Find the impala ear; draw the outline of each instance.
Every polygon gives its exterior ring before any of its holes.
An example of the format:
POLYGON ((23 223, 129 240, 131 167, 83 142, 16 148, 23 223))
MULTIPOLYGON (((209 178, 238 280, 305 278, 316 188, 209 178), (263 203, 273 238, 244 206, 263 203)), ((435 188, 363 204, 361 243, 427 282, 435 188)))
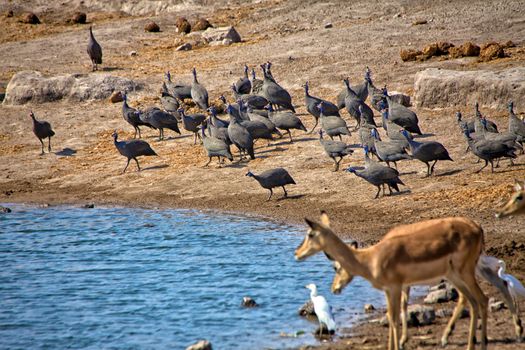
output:
POLYGON ((525 188, 525 182, 521 183, 519 180, 515 179, 514 190, 517 191, 523 191, 525 188))
POLYGON ((352 241, 349 245, 354 249, 358 249, 358 242, 356 241, 352 241))
POLYGON ((330 227, 330 222, 329 218, 327 214, 323 209, 321 212, 321 218, 320 216, 321 223, 327 227, 330 227))
POLYGON ((318 232, 321 228, 320 224, 314 221, 310 220, 307 218, 305 218, 305 221, 309 226, 311 230, 310 229, 309 235, 311 232, 311 236, 315 235, 312 233, 314 232, 318 232))

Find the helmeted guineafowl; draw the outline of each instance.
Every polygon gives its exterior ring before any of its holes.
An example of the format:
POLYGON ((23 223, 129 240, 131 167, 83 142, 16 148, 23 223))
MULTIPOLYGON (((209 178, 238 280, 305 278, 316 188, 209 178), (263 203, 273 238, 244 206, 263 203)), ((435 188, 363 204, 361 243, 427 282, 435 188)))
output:
POLYGON ((494 167, 493 160, 501 158, 508 158, 512 159, 517 157, 515 153, 516 149, 507 143, 496 140, 492 140, 482 139, 475 140, 471 138, 468 129, 465 129, 464 132, 466 138, 470 149, 474 155, 481 159, 485 161, 485 165, 477 171, 477 173, 481 172, 490 162, 491 166, 491 172, 494 172, 494 167))
POLYGON ((525 123, 521 120, 518 118, 514 112, 514 104, 511 100, 508 105, 509 115, 509 122, 508 129, 509 133, 514 134, 516 137, 516 141, 522 144, 522 146, 525 142, 525 123))
POLYGON ((324 114, 324 104, 322 101, 318 106, 320 113, 321 127, 332 140, 334 136, 339 136, 341 141, 341 135, 346 135, 350 136, 351 135, 350 131, 347 126, 345 120, 339 117, 335 116, 328 116, 324 114))
POLYGON ((167 80, 166 82, 166 86, 169 94, 178 100, 191 99, 191 85, 179 83, 174 83, 171 79, 171 75, 169 71, 167 71, 165 75, 167 80))
POLYGON ((262 92, 262 90, 263 80, 259 79, 256 78, 255 68, 252 68, 251 73, 251 84, 252 88, 251 93, 256 95, 260 95, 262 92))
POLYGON ((400 132, 408 141, 412 157, 419 160, 427 165, 427 176, 429 176, 433 173, 435 164, 440 160, 446 160, 453 161, 445 147, 441 143, 434 141, 418 142, 409 138, 409 133, 405 130, 401 130, 400 132), (434 162, 431 166, 430 162, 434 162))
POLYGON ((396 169, 397 169, 397 161, 404 160, 409 160, 413 158, 406 152, 405 147, 401 144, 397 142, 389 141, 382 141, 377 130, 373 128, 370 132, 374 140, 374 147, 376 154, 380 160, 386 162, 387 166, 390 166, 390 162, 393 162, 396 169))
POLYGON ((266 107, 268 111, 269 118, 274 124, 278 129, 284 130, 289 134, 290 142, 294 142, 292 136, 290 129, 295 129, 302 130, 306 132, 307 130, 300 119, 296 116, 294 112, 290 111, 274 111, 272 105, 268 104, 266 107))
POLYGON ((286 185, 297 184, 287 171, 283 168, 276 168, 274 169, 267 170, 257 175, 249 171, 246 175, 247 176, 255 178, 262 187, 269 190, 270 194, 266 201, 270 200, 273 194, 273 188, 278 187, 282 187, 284 192, 284 197, 286 198, 288 194, 285 188, 286 185))
POLYGON ((334 171, 338 171, 340 163, 345 155, 350 155, 354 152, 351 148, 351 146, 345 143, 340 141, 326 140, 323 137, 323 132, 321 129, 319 132, 320 142, 323 147, 326 154, 333 160, 335 164, 334 171), (340 160, 336 160, 337 157, 340 160))
POLYGON ((320 112, 318 107, 319 103, 323 102, 325 115, 332 116, 336 116, 340 117, 339 110, 336 105, 330 102, 314 96, 310 95, 309 90, 309 85, 308 81, 303 85, 305 92, 305 103, 307 111, 315 118, 315 124, 309 133, 312 133, 317 126, 319 121, 320 112))
POLYGON ((102 49, 100 45, 96 40, 93 34, 92 28, 90 25, 89 31, 90 35, 87 48, 87 52, 91 60, 92 64, 92 71, 98 70, 98 64, 102 64, 102 49))
POLYGON ((141 138, 141 132, 139 126, 146 126, 152 128, 150 124, 141 120, 140 116, 142 112, 134 108, 130 107, 127 103, 127 95, 124 93, 122 93, 123 102, 122 109, 122 113, 124 120, 134 127, 135 131, 134 139, 136 138, 138 133, 139 138, 141 138))
POLYGON ((240 159, 244 158, 243 157, 243 153, 247 153, 253 161, 254 158, 255 160, 253 142, 254 142, 253 138, 248 130, 240 124, 236 117, 232 113, 232 106, 228 104, 227 111, 230 117, 230 122, 228 128, 228 134, 229 138, 233 144, 237 147, 239 151, 240 159))
POLYGON ((193 81, 191 87, 191 97, 198 107, 203 110, 207 110, 209 108, 208 93, 206 89, 203 85, 198 82, 197 77, 197 73, 195 67, 192 70, 193 77, 193 81))
POLYGON ((240 94, 250 94, 252 89, 251 82, 248 76, 248 67, 246 64, 244 67, 244 77, 239 78, 237 82, 235 82, 234 86, 236 87, 236 91, 240 94))
POLYGON ((212 159, 212 157, 217 157, 219 160, 219 165, 223 164, 220 157, 230 159, 228 160, 233 161, 233 157, 231 153, 229 144, 222 140, 214 137, 206 135, 204 125, 201 129, 201 133, 203 142, 203 146, 207 153, 209 160, 205 165, 205 167, 208 166, 212 159))
POLYGON ((157 156, 156 152, 153 150, 147 142, 142 140, 138 140, 118 141, 118 134, 116 131, 112 134, 114 141, 115 145, 120 154, 127 158, 127 162, 126 166, 122 172, 123 174, 129 165, 130 160, 134 159, 137 165, 139 172, 141 169, 137 157, 142 156, 157 156))
POLYGON ((388 106, 388 119, 392 122, 400 126, 406 130, 410 132, 415 134, 422 135, 421 131, 418 124, 418 119, 416 113, 412 111, 406 107, 398 103, 393 101, 387 96, 386 98, 388 106))
POLYGON ((51 152, 51 137, 55 135, 55 133, 52 128, 49 122, 45 121, 38 121, 34 114, 32 110, 29 115, 32 119, 33 125, 33 131, 35 135, 41 143, 41 154, 44 154, 44 145, 43 140, 48 138, 48 152, 51 152))
POLYGON ((140 119, 145 123, 147 123, 159 130, 159 141, 164 139, 164 128, 166 128, 176 132, 176 133, 181 134, 178 125, 178 121, 176 117, 170 113, 166 112, 154 107, 140 114, 140 119))
MULTIPOLYGON (((356 95, 364 102, 365 102, 369 94, 368 87, 368 82, 372 83, 371 82, 371 72, 368 66, 367 68, 366 66, 364 82, 356 86, 353 90, 356 95)), ((337 97, 337 106, 339 110, 345 107, 345 100, 347 96, 348 92, 346 85, 340 92, 337 97)))
POLYGON ((267 99, 271 104, 276 105, 285 109, 289 109, 295 113, 295 110, 292 104, 292 100, 290 94, 276 82, 268 71, 266 65, 260 65, 263 70, 264 77, 261 95, 267 99))
POLYGON ((196 114, 186 115, 184 109, 180 108, 178 111, 181 118, 182 125, 184 129, 194 134, 194 144, 195 146, 200 126, 206 118, 206 115, 198 113, 196 114))
POLYGON ((177 111, 179 108, 179 103, 177 99, 170 94, 165 83, 163 82, 160 99, 162 107, 165 111, 174 115, 178 118, 180 118, 177 111))

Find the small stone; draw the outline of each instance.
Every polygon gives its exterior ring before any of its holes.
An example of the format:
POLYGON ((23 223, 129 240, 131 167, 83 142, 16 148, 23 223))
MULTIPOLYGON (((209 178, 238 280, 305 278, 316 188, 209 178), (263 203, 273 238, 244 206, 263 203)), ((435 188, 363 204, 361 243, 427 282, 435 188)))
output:
POLYGON ((160 27, 155 22, 151 21, 145 25, 144 30, 148 32, 160 32, 160 27))
POLYGON ((13 10, 8 10, 7 12, 6 10, 5 17, 13 17, 14 15, 14 14, 13 10))
POLYGON ((314 308, 313 304, 311 300, 309 300, 306 302, 299 308, 298 313, 301 316, 305 316, 303 317, 310 316, 314 316, 315 314, 314 308))
POLYGON ((176 48, 175 51, 188 51, 192 49, 192 47, 191 43, 185 43, 181 45, 176 48))
POLYGON ((258 305, 255 300, 250 297, 246 296, 244 296, 242 301, 241 306, 246 308, 250 308, 257 307, 258 305))
POLYGON ((193 29, 195 31, 202 31, 214 26, 206 19, 202 18, 199 18, 197 22, 194 24, 193 29))
POLYGON ((499 311, 505 309, 505 304, 501 301, 494 301, 490 303, 489 302, 489 307, 491 312, 494 312, 499 311))
POLYGON ((402 15, 401 13, 397 13, 393 16, 394 20, 395 18, 399 18, 403 16, 402 15))
POLYGON ((186 34, 191 32, 191 25, 187 19, 183 17, 179 17, 176 21, 176 24, 175 24, 177 28, 176 31, 180 33, 186 33, 186 34))
POLYGON ((88 204, 85 204, 81 206, 81 208, 90 209, 94 208, 96 206, 92 203, 88 204))
POLYGON ((414 327, 430 325, 430 324, 434 323, 436 317, 436 313, 432 307, 423 305, 415 304, 417 305, 410 305, 408 309, 408 317, 409 325, 414 327))
POLYGON ((123 101, 123 97, 121 92, 119 91, 114 91, 110 97, 109 100, 111 103, 116 103, 121 102, 123 101))
POLYGON ((447 302, 452 300, 456 300, 458 297, 458 293, 456 289, 452 287, 448 287, 447 289, 442 289, 430 292, 425 298, 424 301, 426 304, 430 304, 447 302))
POLYGON ((222 45, 223 45, 227 46, 232 44, 232 40, 228 38, 226 38, 222 40, 222 45))
POLYGON ((0 213, 10 213, 13 211, 10 208, 2 206, 0 206, 0 213))
POLYGON ((418 50, 412 49, 402 49, 400 52, 400 56, 401 58, 404 62, 409 61, 416 61, 418 56, 422 54, 422 52, 418 50))
POLYGON ((427 24, 429 22, 426 20, 418 20, 412 23, 413 27, 414 26, 427 24))
POLYGON ((326 23, 324 26, 325 29, 332 28, 333 28, 333 24, 331 23, 326 23))
POLYGON ((206 340, 201 340, 186 348, 186 350, 212 350, 212 346, 210 342, 206 340))
POLYGON ((372 312, 376 310, 374 306, 371 304, 365 304, 364 306, 364 310, 367 314, 368 313, 372 312))
POLYGON ((87 20, 87 16, 86 13, 82 12, 75 12, 71 18, 69 22, 75 24, 85 24, 87 20))
POLYGON ((30 12, 23 14, 20 21, 23 23, 32 24, 39 24, 41 23, 39 19, 34 13, 30 12))
POLYGON ((138 55, 137 51, 131 51, 129 54, 129 56, 134 57, 134 56, 138 56, 138 55))

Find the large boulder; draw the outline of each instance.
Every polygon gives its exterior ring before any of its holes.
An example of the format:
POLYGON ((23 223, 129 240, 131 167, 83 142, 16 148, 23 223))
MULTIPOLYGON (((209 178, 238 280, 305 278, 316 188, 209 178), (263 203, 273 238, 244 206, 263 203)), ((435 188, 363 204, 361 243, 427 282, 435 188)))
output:
POLYGON ((202 33, 202 37, 208 42, 221 42, 226 39, 233 43, 241 42, 241 37, 232 25, 228 27, 208 28, 202 33))
POLYGON ((19 105, 27 103, 42 103, 55 101, 65 99, 73 101, 81 101, 107 99, 112 95, 114 91, 123 91, 140 90, 143 85, 126 78, 104 74, 72 74, 49 77, 44 77, 42 73, 35 71, 22 71, 15 74, 7 85, 5 98, 3 103, 7 105, 19 105))
POLYGON ((431 68, 416 73, 414 86, 415 96, 415 103, 416 107, 435 108, 472 106, 477 101, 482 107, 505 110, 509 100, 520 101, 525 94, 525 67, 516 67, 496 72, 483 70, 469 71, 459 71, 431 68))

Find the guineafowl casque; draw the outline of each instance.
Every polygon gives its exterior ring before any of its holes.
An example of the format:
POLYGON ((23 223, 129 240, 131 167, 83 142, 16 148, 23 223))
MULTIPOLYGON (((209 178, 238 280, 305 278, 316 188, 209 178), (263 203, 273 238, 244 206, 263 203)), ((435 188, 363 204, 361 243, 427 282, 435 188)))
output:
POLYGON ((282 187, 284 192, 284 199, 288 196, 285 186, 292 184, 297 184, 287 171, 283 168, 277 168, 273 169, 267 170, 257 175, 249 171, 246 175, 247 176, 255 178, 262 187, 269 190, 270 194, 266 201, 270 200, 273 194, 273 188, 278 187, 282 187))
POLYGON ((51 152, 51 137, 55 135, 55 133, 52 128, 49 122, 45 121, 38 121, 34 114, 32 110, 29 115, 32 119, 33 125, 33 131, 35 135, 41 143, 41 154, 44 155, 44 145, 43 140, 48 138, 48 152, 51 152))
POLYGON ((98 70, 98 65, 103 63, 102 62, 102 49, 100 45, 96 40, 93 34, 92 28, 90 25, 89 32, 90 35, 87 48, 87 52, 91 60, 92 64, 92 71, 98 70))
POLYGON ((127 158, 127 162, 126 166, 122 172, 123 174, 129 165, 131 159, 135 160, 139 172, 141 169, 137 157, 142 156, 157 156, 156 152, 153 150, 147 142, 142 140, 138 140, 118 141, 118 134, 116 130, 112 135, 116 147, 120 154, 127 158))

